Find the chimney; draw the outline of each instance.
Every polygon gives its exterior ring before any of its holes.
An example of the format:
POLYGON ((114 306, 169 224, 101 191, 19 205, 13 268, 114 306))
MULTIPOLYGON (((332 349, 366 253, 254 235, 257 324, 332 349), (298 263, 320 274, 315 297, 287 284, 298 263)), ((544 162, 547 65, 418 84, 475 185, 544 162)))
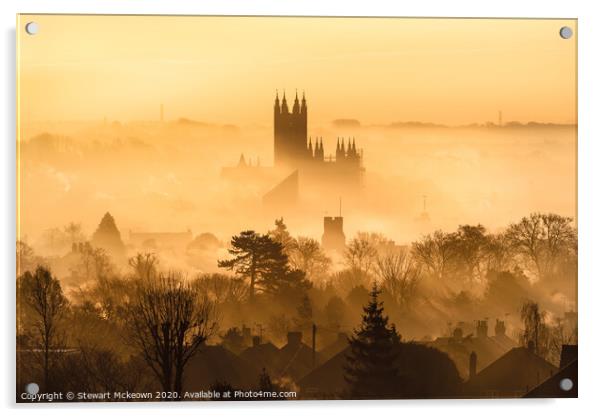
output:
POLYGON ((469 380, 473 379, 474 378, 476 374, 477 364, 477 355, 475 351, 472 351, 469 358, 469 380))
POLYGON ((291 345, 300 345, 302 341, 302 333, 300 332, 288 332, 287 337, 287 343, 291 345))
POLYGON ((486 338, 488 335, 488 327, 487 320, 478 320, 477 323, 476 333, 478 338, 486 338))
POLYGON ((496 319, 495 334, 497 336, 504 336, 506 332, 505 323, 504 321, 496 319))
POLYGON ((452 336, 454 341, 458 342, 461 341, 461 340, 463 336, 463 332, 461 327, 456 327, 453 332, 452 336))
POLYGON ((251 336, 251 329, 248 327, 244 325, 243 324, 242 330, 242 334, 244 338, 250 338, 251 336))
POLYGON ((577 359, 578 356, 577 345, 569 345, 563 344, 562 347, 561 352, 559 370, 564 368, 577 359))
POLYGON ((256 347, 260 345, 261 343, 261 337, 259 336, 253 336, 252 341, 253 348, 254 347, 256 347))

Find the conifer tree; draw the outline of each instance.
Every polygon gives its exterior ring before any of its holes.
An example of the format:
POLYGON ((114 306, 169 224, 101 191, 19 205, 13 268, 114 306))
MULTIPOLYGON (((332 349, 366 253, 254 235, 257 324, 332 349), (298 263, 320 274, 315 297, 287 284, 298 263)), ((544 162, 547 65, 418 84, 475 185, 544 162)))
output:
POLYGON ((250 280, 249 299, 252 303, 257 291, 282 297, 287 297, 290 293, 297 294, 310 286, 303 271, 291 270, 288 264, 288 257, 285 253, 282 244, 276 241, 266 234, 259 234, 253 231, 249 230, 232 237, 231 247, 228 251, 233 258, 218 261, 218 267, 235 271, 239 275, 250 280))
POLYGON ((92 236, 91 242, 93 246, 103 249, 115 256, 121 256, 125 254, 125 247, 121 238, 121 236, 114 219, 112 215, 107 212, 103 217, 98 227, 92 236))
POLYGON ((349 386, 349 396, 354 399, 371 398, 392 398, 399 391, 400 379, 398 370, 395 364, 400 344, 400 338, 394 326, 388 324, 388 317, 383 314, 383 303, 378 300, 380 292, 374 283, 369 303, 364 308, 364 313, 361 326, 354 331, 354 335, 349 339, 350 353, 346 356, 345 379, 349 386))

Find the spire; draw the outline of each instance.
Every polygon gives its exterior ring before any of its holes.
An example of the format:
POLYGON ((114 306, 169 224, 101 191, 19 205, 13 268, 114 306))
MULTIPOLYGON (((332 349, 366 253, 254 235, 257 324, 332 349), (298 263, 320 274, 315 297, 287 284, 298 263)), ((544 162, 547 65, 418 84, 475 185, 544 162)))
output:
MULTIPOLYGON (((312 143, 311 136, 309 139, 309 144, 308 149, 310 153, 311 154, 309 155, 313 157, 314 155, 312 143)), ((317 150, 317 146, 316 144, 316 148, 317 150)))
POLYGON ((288 105, 286 99, 286 94, 285 89, 283 93, 282 104, 282 113, 288 113, 288 105))
POLYGON ((339 140, 338 136, 337 139, 337 145, 336 158, 336 162, 341 162, 345 157, 344 137, 339 140))
POLYGON ((323 142, 322 137, 320 137, 319 152, 319 156, 320 160, 324 161, 324 153, 323 142))
POLYGON ((297 91, 296 89, 295 94, 295 98, 293 107, 292 112, 296 114, 299 113, 300 108, 299 103, 297 91))
POLYGON ((245 160, 244 153, 243 155, 242 152, 240 157, 238 166, 241 167, 242 167, 246 166, 246 162, 245 160))
POLYGON ((355 138, 353 137, 352 151, 355 156, 357 154, 355 142, 355 138))
POLYGON ((274 107, 275 111, 278 110, 276 111, 280 112, 280 103, 278 94, 278 90, 276 90, 276 95, 274 107))

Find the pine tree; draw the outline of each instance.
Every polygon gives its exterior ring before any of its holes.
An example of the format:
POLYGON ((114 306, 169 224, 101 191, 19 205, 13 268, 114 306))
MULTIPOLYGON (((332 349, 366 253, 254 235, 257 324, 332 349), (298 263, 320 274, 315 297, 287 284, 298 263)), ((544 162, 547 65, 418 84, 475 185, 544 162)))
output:
POLYGON ((400 344, 400 338, 394 326, 388 324, 388 317, 383 314, 383 303, 378 300, 380 292, 375 283, 370 294, 371 298, 368 305, 364 307, 364 313, 360 328, 355 330, 349 341, 350 347, 350 353, 346 357, 347 362, 345 366, 345 379, 349 386, 349 396, 354 399, 371 398, 392 398, 399 391, 400 379, 398 370, 395 365, 400 344))
POLYGON ((283 217, 275 220, 275 228, 268 231, 268 235, 275 241, 281 244, 283 248, 284 253, 288 255, 292 252, 296 245, 296 241, 291 235, 285 223, 283 217))
POLYGON ((275 241, 267 235, 259 234, 253 231, 249 230, 242 232, 238 235, 232 237, 231 243, 231 247, 228 251, 233 258, 225 260, 218 260, 218 267, 225 268, 235 271, 239 275, 249 279, 250 283, 249 292, 249 300, 253 301, 257 289, 268 292, 273 289, 274 282, 284 277, 288 271, 288 258, 284 252, 281 244, 275 241))
POLYGON ((224 260, 218 260, 218 267, 235 271, 240 276, 249 279, 249 299, 252 303, 257 292, 269 294, 284 299, 292 294, 299 294, 311 286, 304 272, 299 270, 291 270, 288 264, 288 258, 281 243, 277 242, 267 234, 259 234, 253 231, 249 230, 232 237, 231 247, 228 251, 232 258, 224 260))
POLYGON ((119 256, 124 254, 125 250, 125 247, 121 239, 120 233, 113 217, 108 211, 103 217, 98 227, 92 237, 92 245, 96 247, 104 249, 113 255, 119 256))

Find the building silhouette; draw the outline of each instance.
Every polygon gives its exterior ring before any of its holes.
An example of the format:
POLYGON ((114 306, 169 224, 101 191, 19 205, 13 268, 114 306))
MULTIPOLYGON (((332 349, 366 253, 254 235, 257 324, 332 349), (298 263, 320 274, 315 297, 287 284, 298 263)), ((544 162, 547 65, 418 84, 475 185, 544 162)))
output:
POLYGON ((328 217, 324 217, 324 232, 322 236, 322 247, 326 250, 330 251, 330 250, 342 252, 345 250, 345 237, 343 229, 343 216, 332 217, 328 217))
POLYGON ((274 123, 273 138, 274 166, 261 166, 258 159, 255 165, 250 158, 246 158, 241 154, 237 165, 222 168, 222 177, 233 182, 251 184, 255 187, 264 190, 262 201, 265 207, 280 211, 294 207, 306 192, 333 193, 355 196, 361 187, 364 173, 363 160, 363 151, 357 147, 355 137, 337 137, 336 151, 327 155, 322 137, 309 137, 308 120, 308 105, 304 92, 300 100, 296 93, 291 108, 284 93, 281 99, 277 92, 273 108, 274 123))
POLYGON ((515 341, 506 335, 506 330, 504 321, 496 320, 495 335, 488 335, 488 324, 487 320, 477 320, 472 324, 469 322, 458 322, 448 336, 437 337, 434 341, 423 342, 427 345, 446 353, 455 364, 461 377, 467 379, 471 379, 471 372, 477 373, 492 363, 506 353, 517 346, 515 341), (470 359, 473 352, 475 355, 474 359, 470 359), (474 364, 475 369, 471 369, 474 364))
POLYGON ((521 397, 558 372, 558 368, 537 355, 531 349, 523 347, 515 347, 484 368, 466 382, 463 387, 463 396, 470 398, 502 398, 521 397))
POLYGON ((356 186, 361 184, 362 176, 364 170, 362 164, 362 151, 356 147, 355 138, 337 138, 337 147, 334 155, 325 153, 322 137, 314 137, 308 136, 308 107, 304 92, 301 100, 296 95, 290 111, 285 92, 281 101, 277 92, 274 104, 274 163, 276 167, 294 169, 299 169, 302 174, 309 178, 314 178, 326 183, 330 182, 345 183, 356 186))
POLYGON ((578 360, 577 345, 562 345, 561 358, 559 372, 555 374, 523 396, 526 398, 578 398, 578 360), (566 383, 568 379, 571 385, 563 387, 562 382, 566 383))

